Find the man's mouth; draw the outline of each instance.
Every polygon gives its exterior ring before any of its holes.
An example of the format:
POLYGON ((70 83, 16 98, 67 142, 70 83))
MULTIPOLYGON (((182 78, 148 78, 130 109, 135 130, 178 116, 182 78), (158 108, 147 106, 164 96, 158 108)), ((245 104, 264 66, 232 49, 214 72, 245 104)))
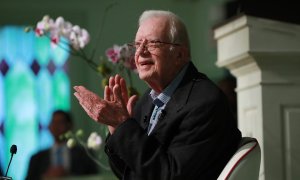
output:
POLYGON ((151 65, 155 64, 154 63, 153 61, 141 61, 143 62, 139 62, 140 66, 151 65))

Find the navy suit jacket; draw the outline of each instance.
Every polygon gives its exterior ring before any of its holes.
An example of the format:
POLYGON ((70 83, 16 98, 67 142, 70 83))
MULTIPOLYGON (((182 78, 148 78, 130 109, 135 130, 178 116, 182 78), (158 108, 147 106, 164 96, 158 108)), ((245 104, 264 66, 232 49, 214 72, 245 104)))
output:
POLYGON ((198 72, 194 65, 191 62, 182 81, 172 96, 153 131, 149 137, 147 134, 147 128, 153 107, 152 100, 149 96, 150 90, 145 93, 136 106, 133 118, 127 120, 118 127, 113 135, 107 137, 105 151, 109 157, 111 166, 115 173, 120 179, 129 180, 216 180, 223 168, 236 150, 241 138, 241 134, 235 124, 235 120, 232 114, 226 98, 220 89, 203 74, 198 72))
MULTIPOLYGON (((98 172, 98 167, 87 155, 83 148, 79 147, 75 147, 70 150, 71 161, 70 164, 70 175, 81 175, 94 174, 98 172)), ((40 151, 32 156, 30 161, 27 175, 26 180, 41 180, 43 175, 47 170, 50 166, 50 153, 51 153, 50 149, 40 151)))

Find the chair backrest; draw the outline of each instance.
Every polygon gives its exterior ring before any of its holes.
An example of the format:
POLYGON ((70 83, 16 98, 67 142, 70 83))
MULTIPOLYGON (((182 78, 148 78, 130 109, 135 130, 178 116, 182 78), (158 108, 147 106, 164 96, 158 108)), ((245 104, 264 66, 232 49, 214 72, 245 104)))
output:
POLYGON ((259 144, 255 138, 245 137, 243 137, 240 144, 238 149, 236 152, 229 161, 221 173, 218 178, 218 180, 257 180, 259 176, 260 163, 261 157, 261 152, 259 144))

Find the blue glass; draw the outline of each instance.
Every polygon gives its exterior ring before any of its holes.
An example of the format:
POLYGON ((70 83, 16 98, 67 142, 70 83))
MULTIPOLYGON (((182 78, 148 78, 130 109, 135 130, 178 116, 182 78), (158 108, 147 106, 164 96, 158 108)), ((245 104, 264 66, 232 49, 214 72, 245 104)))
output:
POLYGON ((59 43, 57 47, 55 48, 50 49, 52 50, 52 58, 56 66, 63 66, 66 62, 69 55, 70 48, 69 48, 67 39, 63 38, 61 38, 59 43))
POLYGON ((4 100, 4 84, 3 84, 4 82, 2 74, 0 72, 0 125, 2 124, 5 114, 4 115, 5 111, 3 110, 5 110, 4 103, 3 98, 4 100))
POLYGON ((33 42, 34 44, 35 35, 33 31, 26 33, 24 33, 24 27, 21 28, 17 26, 18 27, 13 27, 18 29, 17 34, 19 34, 19 46, 17 49, 17 50, 19 54, 18 58, 23 62, 25 62, 29 65, 33 63, 32 62, 34 59, 34 49, 33 42))
POLYGON ((11 168, 8 174, 15 180, 23 180, 27 172, 28 164, 32 154, 41 149, 49 147, 53 142, 52 136, 47 128, 53 111, 57 108, 68 110, 70 109, 70 84, 68 76, 64 70, 63 67, 68 59, 68 51, 56 50, 51 49, 50 40, 46 37, 36 37, 33 32, 25 33, 22 26, 7 26, 0 28, 0 62, 5 59, 8 63, 9 69, 4 77, 0 73, 0 126, 2 122, 5 129, 5 137, 0 132, 0 161, 2 168, 6 168, 10 157, 9 149, 12 144, 16 144, 19 149, 11 165, 11 168), (49 63, 51 59, 54 62, 52 68, 55 70, 53 76, 49 72, 49 63), (37 62, 32 66, 34 59, 37 62))
POLYGON ((45 37, 35 37, 33 45, 35 50, 34 53, 35 59, 37 59, 37 60, 41 66, 46 66, 48 64, 51 57, 51 45, 50 40, 49 38, 44 36, 45 37))
MULTIPOLYGON (((3 102, 4 96, 4 87, 3 83, 4 83, 2 74, 0 72, 0 127, 4 122, 5 113, 4 100, 3 102)), ((4 153, 5 153, 3 148, 0 148, 0 164, 1 168, 2 168, 6 167, 4 159, 5 158, 4 153)), ((0 147, 5 147, 4 141, 4 137, 1 131, 0 134, 0 147)), ((4 171, 4 170, 5 169, 1 170, 4 171)))
MULTIPOLYGON (((24 62, 18 61, 13 64, 10 70, 7 74, 4 81, 5 92, 5 96, 4 98, 6 110, 5 125, 5 137, 7 142, 6 149, 7 158, 9 158, 10 153, 9 149, 11 144, 16 144, 20 150, 18 151, 18 155, 14 158, 14 162, 18 163, 12 163, 11 166, 10 176, 14 179, 22 179, 26 174, 27 166, 28 164, 27 157, 31 156, 31 152, 36 149, 37 140, 38 134, 38 126, 37 115, 38 107, 36 103, 35 88, 35 78, 30 68, 24 62)), ((7 163, 9 159, 5 159, 7 163)))
POLYGON ((51 119, 50 118, 52 114, 53 108, 54 110, 53 95, 52 78, 50 74, 46 68, 42 68, 39 72, 39 73, 36 79, 36 100, 39 108, 38 115, 40 122, 43 126, 47 127, 51 119))
POLYGON ((45 149, 51 147, 51 146, 54 142, 54 141, 53 137, 48 129, 43 129, 40 131, 39 138, 39 149, 45 149))
POLYGON ((69 110, 70 108, 70 85, 68 76, 65 71, 64 72, 62 68, 56 70, 54 75, 53 76, 53 89, 54 107, 57 109, 69 110))
POLYGON ((2 45, 0 45, 2 53, 2 58, 0 58, 1 59, 5 58, 6 59, 8 64, 14 63, 9 60, 11 60, 16 59, 17 53, 18 37, 17 33, 17 29, 13 27, 9 26, 8 26, 1 29, 1 35, 2 35, 0 43, 2 45))

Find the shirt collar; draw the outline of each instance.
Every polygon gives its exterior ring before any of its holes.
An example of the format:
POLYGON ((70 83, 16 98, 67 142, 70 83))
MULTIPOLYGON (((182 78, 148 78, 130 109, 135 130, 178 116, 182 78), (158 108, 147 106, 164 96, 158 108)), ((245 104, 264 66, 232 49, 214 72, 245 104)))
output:
POLYGON ((188 66, 188 64, 186 64, 181 70, 178 74, 164 90, 159 94, 152 89, 150 92, 150 95, 153 100, 153 103, 158 106, 160 107, 166 104, 170 99, 172 95, 178 86, 179 84, 182 80, 188 66))

